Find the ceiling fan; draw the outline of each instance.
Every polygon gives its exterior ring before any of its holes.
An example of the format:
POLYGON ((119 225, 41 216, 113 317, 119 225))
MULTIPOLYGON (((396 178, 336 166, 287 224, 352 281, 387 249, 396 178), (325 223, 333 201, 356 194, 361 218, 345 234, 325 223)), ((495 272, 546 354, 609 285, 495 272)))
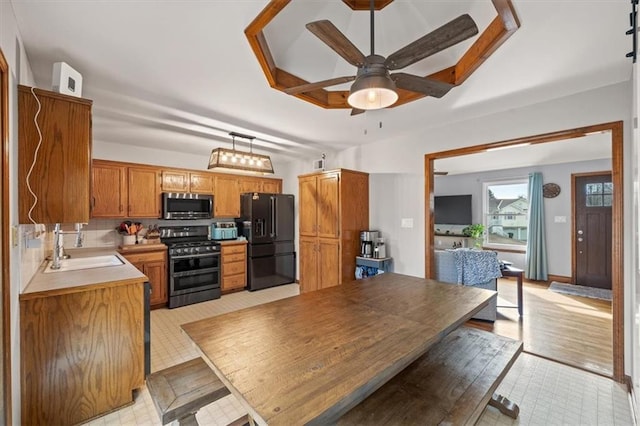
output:
POLYGON ((392 71, 404 68, 438 52, 476 35, 478 31, 476 24, 468 14, 464 14, 386 57, 375 54, 374 43, 374 0, 370 0, 370 34, 371 54, 366 57, 343 33, 328 20, 320 20, 306 24, 306 28, 349 63, 357 68, 357 76, 344 76, 293 87, 283 90, 288 94, 299 94, 352 81, 348 103, 353 107, 351 115, 361 113, 366 110, 384 108, 396 102, 398 98, 396 88, 412 91, 439 98, 445 95, 454 85, 404 72, 389 73, 392 71))

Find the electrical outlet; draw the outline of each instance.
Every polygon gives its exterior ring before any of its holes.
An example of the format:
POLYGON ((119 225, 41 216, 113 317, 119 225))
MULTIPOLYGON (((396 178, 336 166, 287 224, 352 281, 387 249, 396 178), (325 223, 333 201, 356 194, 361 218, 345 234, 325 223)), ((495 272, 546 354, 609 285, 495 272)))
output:
POLYGON ((413 218, 402 218, 401 221, 401 228, 413 228, 413 218))

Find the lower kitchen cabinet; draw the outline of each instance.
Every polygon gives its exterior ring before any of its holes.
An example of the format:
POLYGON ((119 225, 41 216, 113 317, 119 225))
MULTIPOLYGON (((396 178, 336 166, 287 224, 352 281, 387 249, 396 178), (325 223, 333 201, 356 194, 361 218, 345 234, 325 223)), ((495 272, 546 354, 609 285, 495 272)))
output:
POLYGON ((158 247, 149 247, 146 251, 144 245, 134 248, 135 252, 133 253, 122 250, 120 252, 131 264, 148 277, 151 287, 150 305, 152 309, 166 306, 168 301, 167 258, 167 250, 166 246, 158 247))
POLYGON ((22 294, 20 298, 21 390, 21 425, 70 425, 83 423, 97 416, 105 414, 133 402, 132 391, 144 386, 145 373, 144 298, 144 281, 140 279, 88 286, 67 290, 55 290, 33 294, 22 294))
POLYGON ((300 237, 300 276, 304 276, 305 280, 301 282, 300 292, 303 293, 317 290, 337 285, 341 283, 341 271, 340 240, 338 239, 307 237, 300 237))
POLYGON ((247 263, 246 258, 246 241, 240 241, 236 242, 222 242, 221 247, 222 283, 221 288, 222 292, 228 292, 240 290, 245 288, 247 283, 246 268, 247 263))

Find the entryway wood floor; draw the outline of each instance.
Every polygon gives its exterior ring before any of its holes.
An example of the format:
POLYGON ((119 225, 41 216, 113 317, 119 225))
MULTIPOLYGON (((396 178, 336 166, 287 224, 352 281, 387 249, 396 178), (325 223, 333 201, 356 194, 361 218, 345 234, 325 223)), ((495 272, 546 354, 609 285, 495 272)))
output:
MULTIPOLYGON (((515 308, 507 308, 499 307, 497 321, 493 324, 482 321, 471 321, 471 325, 509 337, 524 341, 524 351, 537 355, 608 376, 613 375, 612 334, 612 323, 611 302, 602 300, 561 294, 548 290, 548 284, 525 281, 523 286, 524 316, 520 319, 515 308)), ((498 305, 516 306, 516 281, 507 279, 498 279, 498 305)))

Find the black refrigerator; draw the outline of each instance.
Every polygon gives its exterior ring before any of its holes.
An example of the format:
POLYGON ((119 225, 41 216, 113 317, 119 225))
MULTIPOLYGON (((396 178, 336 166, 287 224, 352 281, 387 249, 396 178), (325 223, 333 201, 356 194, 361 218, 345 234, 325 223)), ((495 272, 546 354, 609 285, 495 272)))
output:
POLYGON ((243 193, 241 197, 241 216, 238 222, 239 233, 248 239, 247 258, 247 289, 252 291, 295 282, 296 268, 294 237, 294 196, 289 194, 255 193, 243 193))

